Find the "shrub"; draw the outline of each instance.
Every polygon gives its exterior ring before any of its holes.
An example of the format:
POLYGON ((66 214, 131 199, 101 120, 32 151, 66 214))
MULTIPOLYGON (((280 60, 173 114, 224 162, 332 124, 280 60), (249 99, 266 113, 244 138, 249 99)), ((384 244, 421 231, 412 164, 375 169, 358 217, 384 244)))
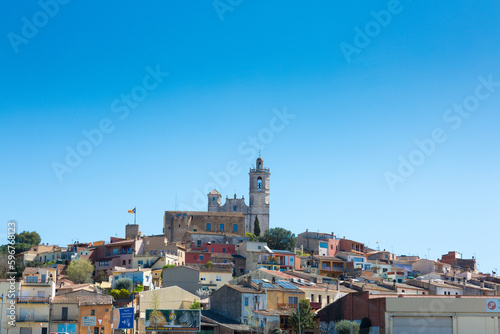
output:
POLYGON ((121 278, 117 280, 116 281, 116 289, 121 290, 121 289, 125 289, 129 291, 132 291, 133 287, 133 283, 132 279, 128 278, 121 278))
POLYGON ((335 331, 339 334, 359 334, 360 327, 358 323, 353 321, 345 320, 341 320, 335 324, 335 331), (351 326, 352 328, 352 333, 351 330, 351 326))

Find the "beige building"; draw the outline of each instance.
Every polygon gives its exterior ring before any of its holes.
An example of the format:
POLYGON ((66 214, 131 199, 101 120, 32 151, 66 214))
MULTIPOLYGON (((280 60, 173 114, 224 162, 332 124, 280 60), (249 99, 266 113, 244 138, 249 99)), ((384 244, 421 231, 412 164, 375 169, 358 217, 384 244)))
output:
POLYGON ((203 288, 213 291, 217 290, 224 285, 230 282, 233 277, 231 268, 221 269, 216 269, 200 268, 199 273, 200 284, 202 284, 203 288))
POLYGON ((166 211, 164 215, 164 235, 168 238, 169 242, 175 242, 182 241, 187 231, 198 232, 214 232, 222 235, 225 234, 230 234, 245 237, 245 218, 241 212, 209 212, 187 211, 166 211))

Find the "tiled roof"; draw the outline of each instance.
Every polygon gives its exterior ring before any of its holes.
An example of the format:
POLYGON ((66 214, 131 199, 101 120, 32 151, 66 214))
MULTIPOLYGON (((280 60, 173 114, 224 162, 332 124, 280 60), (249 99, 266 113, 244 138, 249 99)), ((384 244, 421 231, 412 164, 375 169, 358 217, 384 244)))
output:
POLYGON ((239 212, 215 212, 195 211, 165 211, 165 213, 169 213, 173 215, 180 214, 182 215, 185 214, 188 216, 220 216, 225 217, 223 216, 243 217, 243 213, 239 212))
POLYGON ((107 305, 113 303, 113 297, 108 295, 98 294, 91 296, 69 296, 63 294, 57 295, 52 299, 52 303, 57 304, 68 304, 89 305, 107 305))

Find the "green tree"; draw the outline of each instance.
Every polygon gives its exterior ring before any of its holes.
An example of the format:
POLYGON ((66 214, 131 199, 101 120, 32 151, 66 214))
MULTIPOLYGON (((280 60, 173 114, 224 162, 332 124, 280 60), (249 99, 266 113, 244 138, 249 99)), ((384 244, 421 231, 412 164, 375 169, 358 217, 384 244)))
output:
POLYGON ((94 267, 90 261, 82 258, 75 261, 71 261, 67 269, 66 268, 66 273, 69 279, 75 283, 79 284, 87 282, 91 279, 92 274, 94 270, 94 267))
POLYGON ((278 228, 273 228, 266 230, 263 237, 262 236, 262 241, 267 242, 268 247, 272 249, 279 250, 283 250, 294 251, 296 244, 296 239, 295 234, 283 228, 277 227, 278 228))
POLYGON ((95 282, 100 282, 98 283, 107 282, 109 280, 109 276, 107 274, 106 270, 99 270, 95 278, 95 282))
MULTIPOLYGON (((15 254, 19 254, 28 250, 35 245, 39 245, 41 241, 41 237, 37 232, 33 231, 33 232, 24 231, 19 234, 15 233, 15 254)), ((0 253, 6 254, 8 249, 8 245, 7 244, 0 246, 0 253)))
POLYGON ((282 330, 278 327, 276 327, 272 329, 268 332, 271 334, 282 334, 282 330))
POLYGON ((293 328, 297 333, 299 330, 299 311, 300 313, 300 327, 301 331, 306 329, 310 329, 314 327, 314 313, 312 309, 308 300, 304 299, 299 302, 299 306, 290 316, 290 323, 293 328))
POLYGON ((335 331, 339 334, 359 334, 360 327, 358 323, 353 321, 345 320, 341 320, 335 324, 335 331))
POLYGON ((205 265, 206 268, 209 269, 211 268, 212 262, 210 261, 208 261, 205 265))
POLYGON ((194 300, 194 301, 190 306, 189 308, 192 309, 201 309, 201 305, 198 301, 194 300))
POLYGON ((128 278, 124 277, 126 278, 121 278, 116 280, 115 285, 116 289, 122 290, 120 289, 125 289, 128 291, 132 291, 133 287, 133 283, 132 279, 128 278))
POLYGON ((257 242, 262 240, 259 240, 263 237, 258 237, 251 233, 247 232, 245 236, 249 238, 249 241, 253 241, 257 242))
POLYGON ((260 225, 259 221, 257 216, 255 217, 254 226, 254 232, 253 234, 258 237, 260 237, 261 232, 260 225))

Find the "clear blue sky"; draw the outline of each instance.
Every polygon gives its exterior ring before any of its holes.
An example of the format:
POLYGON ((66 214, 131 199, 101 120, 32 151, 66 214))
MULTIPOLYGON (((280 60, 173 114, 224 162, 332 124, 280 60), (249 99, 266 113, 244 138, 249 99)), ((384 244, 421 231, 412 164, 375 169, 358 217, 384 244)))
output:
POLYGON ((500 1, 423 3, 416 1, 341 1, 219 1, 217 10, 212 1, 69 1, 45 7, 51 15, 45 14, 39 2, 4 0, 0 14, 0 135, 2 163, 0 167, 1 239, 5 242, 8 220, 17 220, 20 230, 37 230, 45 242, 63 245, 78 241, 109 240, 109 236, 124 236, 124 225, 134 220, 126 211, 136 206, 138 223, 145 234, 161 234, 163 211, 176 208, 206 210, 206 194, 211 186, 211 173, 220 174, 232 160, 240 170, 216 187, 224 197, 235 192, 248 198, 248 170, 256 159, 252 137, 256 137, 266 166, 271 168, 271 225, 284 227, 298 234, 306 228, 343 236, 402 254, 415 254, 436 259, 451 249, 461 252, 466 259, 477 255, 481 271, 496 269, 500 211, 500 130, 500 85, 499 55, 500 1), (68 149, 83 152, 81 159, 67 161, 68 149), (285 121, 273 119, 285 111, 292 116, 285 121), (94 134, 94 145, 88 143, 84 131, 94 134), (470 112, 452 107, 466 103, 470 112), (424 141, 426 155, 414 140, 424 141), (91 131, 101 126, 102 137, 91 131), (417 165, 409 167, 400 157, 417 165))

